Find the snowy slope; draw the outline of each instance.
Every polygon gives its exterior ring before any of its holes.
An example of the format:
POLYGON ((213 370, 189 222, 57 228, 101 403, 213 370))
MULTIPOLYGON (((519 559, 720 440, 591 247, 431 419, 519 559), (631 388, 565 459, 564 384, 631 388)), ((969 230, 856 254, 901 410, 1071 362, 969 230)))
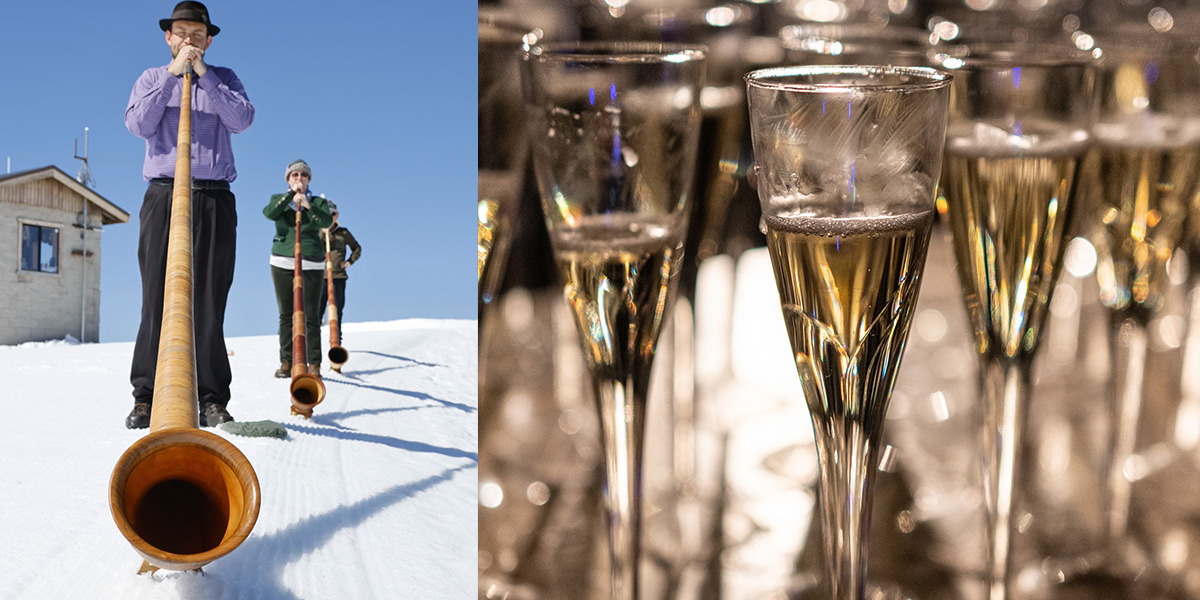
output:
POLYGON ((141 559, 118 531, 108 508, 108 481, 119 455, 146 432, 126 430, 122 421, 132 405, 128 375, 133 343, 77 344, 62 342, 0 347, 0 414, 4 414, 0 448, 0 599, 393 599, 473 598, 476 578, 477 382, 476 321, 416 320, 347 324, 343 336, 351 355, 341 375, 324 370, 328 394, 309 422, 289 415, 288 381, 271 376, 279 364, 275 335, 227 339, 234 379, 229 410, 239 421, 273 419, 288 428, 287 440, 239 437, 218 429, 206 429, 230 440, 246 455, 259 477, 262 503, 252 535, 232 553, 205 566, 203 574, 162 571, 152 575, 136 575, 141 559))

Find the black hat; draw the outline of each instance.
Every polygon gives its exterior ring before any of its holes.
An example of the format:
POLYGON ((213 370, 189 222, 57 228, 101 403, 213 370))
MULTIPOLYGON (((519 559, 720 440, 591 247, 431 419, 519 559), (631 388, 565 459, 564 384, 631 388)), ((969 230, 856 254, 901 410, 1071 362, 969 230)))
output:
POLYGON ((170 18, 159 20, 160 26, 163 31, 169 31, 174 21, 180 20, 201 23, 207 26, 207 32, 210 37, 219 34, 220 28, 212 24, 209 20, 209 16, 207 8, 200 2, 189 0, 185 0, 176 5, 170 18))

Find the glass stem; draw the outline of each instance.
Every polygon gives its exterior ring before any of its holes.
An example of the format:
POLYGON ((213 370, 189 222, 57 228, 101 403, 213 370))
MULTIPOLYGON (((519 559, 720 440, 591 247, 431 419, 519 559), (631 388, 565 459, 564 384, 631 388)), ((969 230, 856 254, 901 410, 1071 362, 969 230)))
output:
POLYGON ((1175 442, 1184 451, 1195 452, 1200 445, 1200 369, 1194 367, 1200 360, 1200 277, 1190 272, 1188 280, 1188 305, 1190 309, 1183 354, 1183 366, 1180 384, 1181 388, 1180 406, 1177 413, 1175 429, 1175 442))
POLYGON ((605 493, 607 510, 612 581, 610 597, 614 600, 636 600, 638 596, 638 568, 640 556, 640 547, 642 476, 646 392, 643 385, 636 385, 634 375, 626 380, 609 378, 593 373, 601 419, 601 427, 605 449, 606 472, 605 493))
POLYGON ((878 440, 868 434, 858 420, 841 416, 822 417, 815 423, 817 427, 816 436, 821 482, 819 494, 825 552, 829 575, 831 600, 861 600, 866 597, 867 553, 867 532, 870 526, 872 500, 871 496, 879 455, 878 440))
POLYGON ((1012 571, 1012 546, 1017 527, 1016 509, 1019 505, 1023 493, 1020 476, 1023 472, 1023 448, 1028 411, 1028 400, 1031 387, 1030 369, 1028 359, 1017 359, 1001 356, 985 361, 981 381, 984 404, 984 423, 982 436, 988 523, 987 567, 988 600, 1008 600, 1011 596, 1007 577, 1012 571))
POLYGON ((1134 320, 1115 317, 1111 324, 1110 337, 1116 369, 1112 372, 1110 391, 1114 396, 1110 403, 1109 461, 1106 467, 1109 495, 1106 511, 1106 539, 1111 549, 1118 550, 1126 535, 1131 494, 1131 482, 1125 471, 1125 465, 1134 452, 1142 401, 1142 388, 1147 348, 1147 328, 1134 320))

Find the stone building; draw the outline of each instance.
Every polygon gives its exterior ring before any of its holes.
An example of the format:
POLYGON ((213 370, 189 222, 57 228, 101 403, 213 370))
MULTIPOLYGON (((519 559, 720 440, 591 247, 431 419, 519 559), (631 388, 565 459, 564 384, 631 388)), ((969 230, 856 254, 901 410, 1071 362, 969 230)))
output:
POLYGON ((86 343, 99 340, 101 232, 104 225, 129 222, 129 214, 53 165, 0 176, 0 345, 60 339, 70 335, 86 343))

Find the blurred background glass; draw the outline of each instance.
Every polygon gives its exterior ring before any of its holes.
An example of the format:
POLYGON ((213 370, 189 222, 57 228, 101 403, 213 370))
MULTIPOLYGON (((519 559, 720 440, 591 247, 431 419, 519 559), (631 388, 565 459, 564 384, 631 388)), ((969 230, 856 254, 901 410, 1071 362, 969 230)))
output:
MULTIPOLYGON (((795 52, 799 32, 830 27, 879 33, 873 43, 899 37, 933 45, 1007 41, 1064 44, 1095 52, 1105 30, 1134 27, 1185 38, 1200 28, 1197 3, 1130 0, 949 0, 705 2, 690 0, 505 0, 480 4, 480 14, 499 12, 553 40, 651 39, 710 44, 713 64, 703 99, 702 139, 693 188, 696 196, 680 296, 664 329, 654 372, 648 421, 643 586, 651 598, 795 599, 822 571, 819 527, 812 526, 817 462, 806 411, 800 398, 761 231, 741 77, 751 69, 804 62, 795 52)), ((1120 358, 1109 342, 1109 309, 1101 302, 1104 249, 1093 223, 1102 223, 1100 173, 1093 167, 1080 184, 1089 215, 1068 233, 1061 274, 1054 291, 1040 355, 1033 366, 1024 504, 1019 510, 1016 549, 1026 570, 1015 575, 1015 598, 1128 599, 1200 599, 1200 390, 1200 378, 1200 327, 1191 326, 1197 238, 1196 193, 1178 223, 1184 240, 1165 266, 1162 303, 1148 320, 1141 407, 1131 452, 1114 471, 1108 440, 1118 424, 1106 402, 1120 358), (1113 472, 1129 483, 1128 538, 1144 559, 1142 575, 1132 581, 1106 577, 1094 552, 1103 547, 1113 472)), ((565 314, 538 197, 527 166, 512 216, 511 242, 480 338, 480 598, 608 598, 598 428, 587 394, 590 384, 565 314)), ((922 290, 891 406, 875 504, 869 572, 918 598, 986 598, 981 578, 984 561, 984 498, 973 414, 979 403, 970 331, 944 221, 935 227, 922 290)), ((481 55, 480 80, 496 75, 481 55)))

